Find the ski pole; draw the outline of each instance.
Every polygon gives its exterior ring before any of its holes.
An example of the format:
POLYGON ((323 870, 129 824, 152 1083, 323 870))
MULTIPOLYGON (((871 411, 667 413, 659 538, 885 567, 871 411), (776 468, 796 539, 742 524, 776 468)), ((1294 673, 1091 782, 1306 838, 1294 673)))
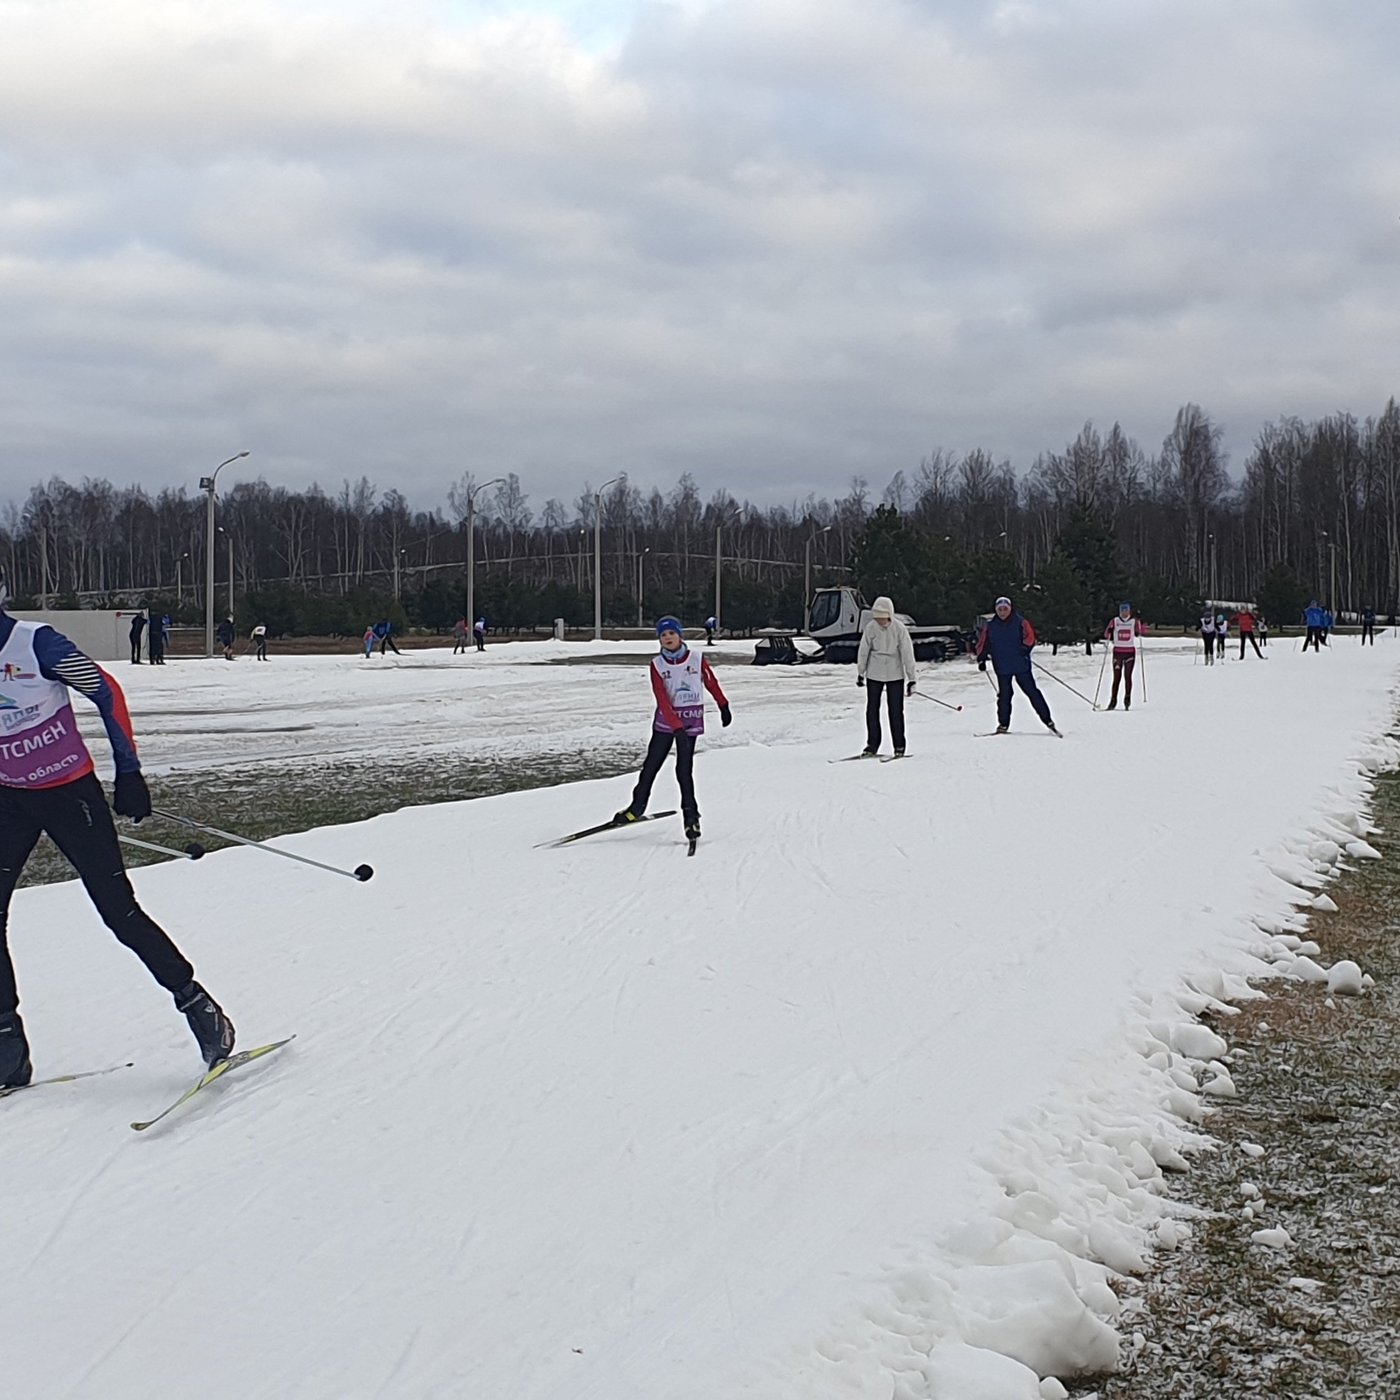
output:
POLYGON ((1140 637, 1138 647, 1141 670, 1142 690, 1142 703, 1144 706, 1148 703, 1145 660, 1145 645, 1140 637))
POLYGON ((960 711, 964 708, 961 704, 955 705, 937 698, 915 690, 911 693, 917 698, 922 698, 955 711, 960 711))
POLYGON ((1034 662, 1035 667, 1073 693, 1079 698, 1090 704, 1092 708, 1096 708, 1092 700, 1074 687, 1065 682, 1054 673, 1046 668, 1040 662, 1034 662))
POLYGON ((128 845, 179 858, 198 860, 206 854, 205 848, 197 843, 191 842, 180 850, 124 835, 118 833, 118 841, 128 845))
POLYGON ((1106 648, 1104 654, 1098 679, 1096 685, 1093 703, 1094 710, 1098 709, 1098 702, 1102 681, 1108 658, 1110 649, 1106 648))
POLYGON ((240 835, 217 828, 171 812, 152 808, 153 815, 164 819, 238 843, 275 854, 363 882, 373 878, 373 868, 367 864, 361 864, 351 871, 320 862, 240 835))

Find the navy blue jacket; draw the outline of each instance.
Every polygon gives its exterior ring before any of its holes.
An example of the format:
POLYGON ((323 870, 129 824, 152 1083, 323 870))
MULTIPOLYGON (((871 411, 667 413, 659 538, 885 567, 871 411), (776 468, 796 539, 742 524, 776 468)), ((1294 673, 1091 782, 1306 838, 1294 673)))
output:
POLYGON ((994 614, 982 631, 977 648, 978 661, 989 657, 994 669, 999 675, 1030 672, 1031 668, 1031 651, 1036 643, 1035 633, 1029 621, 1013 610, 1004 622, 994 614))

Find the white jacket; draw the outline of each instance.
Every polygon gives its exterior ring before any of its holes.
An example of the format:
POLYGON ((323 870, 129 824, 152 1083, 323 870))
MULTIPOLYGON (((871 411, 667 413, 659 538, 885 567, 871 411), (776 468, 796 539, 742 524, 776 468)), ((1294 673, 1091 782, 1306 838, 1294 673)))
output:
POLYGON ((872 618, 865 628, 859 645, 857 663, 859 677, 880 681, 904 681, 912 685, 916 680, 914 649, 907 626, 895 617, 884 627, 872 618))

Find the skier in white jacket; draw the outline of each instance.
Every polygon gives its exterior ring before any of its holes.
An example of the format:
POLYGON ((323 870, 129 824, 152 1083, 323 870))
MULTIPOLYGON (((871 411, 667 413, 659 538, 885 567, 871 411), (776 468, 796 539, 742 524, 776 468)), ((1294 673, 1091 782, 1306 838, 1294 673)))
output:
POLYGON ((894 616, 894 608, 890 597, 880 596, 872 606, 872 618, 863 631, 857 655, 857 685, 866 688, 867 745, 862 756, 875 757, 882 742, 880 705, 882 691, 886 698, 895 757, 905 755, 904 699, 914 691, 916 676, 913 644, 906 626, 894 616))

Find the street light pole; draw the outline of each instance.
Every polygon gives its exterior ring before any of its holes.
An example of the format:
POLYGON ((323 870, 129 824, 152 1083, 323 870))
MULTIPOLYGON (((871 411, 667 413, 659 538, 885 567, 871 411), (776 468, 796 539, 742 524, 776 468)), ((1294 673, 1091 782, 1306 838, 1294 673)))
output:
POLYGON ((804 590, 803 613, 803 633, 810 633, 810 605, 812 596, 811 575, 811 549, 816 536, 828 533, 833 527, 829 525, 820 530, 812 532, 807 538, 804 555, 804 590))
POLYGON ((467 571, 466 594, 466 622, 469 629, 473 627, 475 622, 474 605, 474 526, 475 504, 478 493, 493 486, 505 484, 505 478, 497 478, 477 486, 473 486, 467 493, 467 571))
POLYGON ((621 478, 612 478, 600 486, 595 493, 595 527, 594 590, 595 594, 594 641, 600 641, 602 628, 601 576, 601 526, 603 493, 608 487, 617 483, 621 478))
POLYGON ((644 563, 646 555, 650 553, 650 548, 645 548, 638 557, 638 580, 637 587, 638 609, 638 629, 644 627, 644 610, 643 605, 644 583, 644 563))
POLYGON ((234 550, 233 537, 224 527, 220 526, 217 532, 225 534, 228 548, 228 616, 232 618, 235 610, 234 601, 234 550))
POLYGON ((206 546, 206 654, 212 658, 214 652, 214 590, 215 568, 214 560, 215 500, 217 476, 220 470, 232 462, 250 456, 246 449, 218 464, 211 476, 200 478, 200 488, 207 492, 206 546))
POLYGON ((727 515, 722 515, 717 522, 716 531, 715 592, 714 616, 717 631, 721 628, 722 622, 721 606, 722 592, 722 531, 725 525, 731 523, 742 515, 742 508, 738 508, 727 515))

